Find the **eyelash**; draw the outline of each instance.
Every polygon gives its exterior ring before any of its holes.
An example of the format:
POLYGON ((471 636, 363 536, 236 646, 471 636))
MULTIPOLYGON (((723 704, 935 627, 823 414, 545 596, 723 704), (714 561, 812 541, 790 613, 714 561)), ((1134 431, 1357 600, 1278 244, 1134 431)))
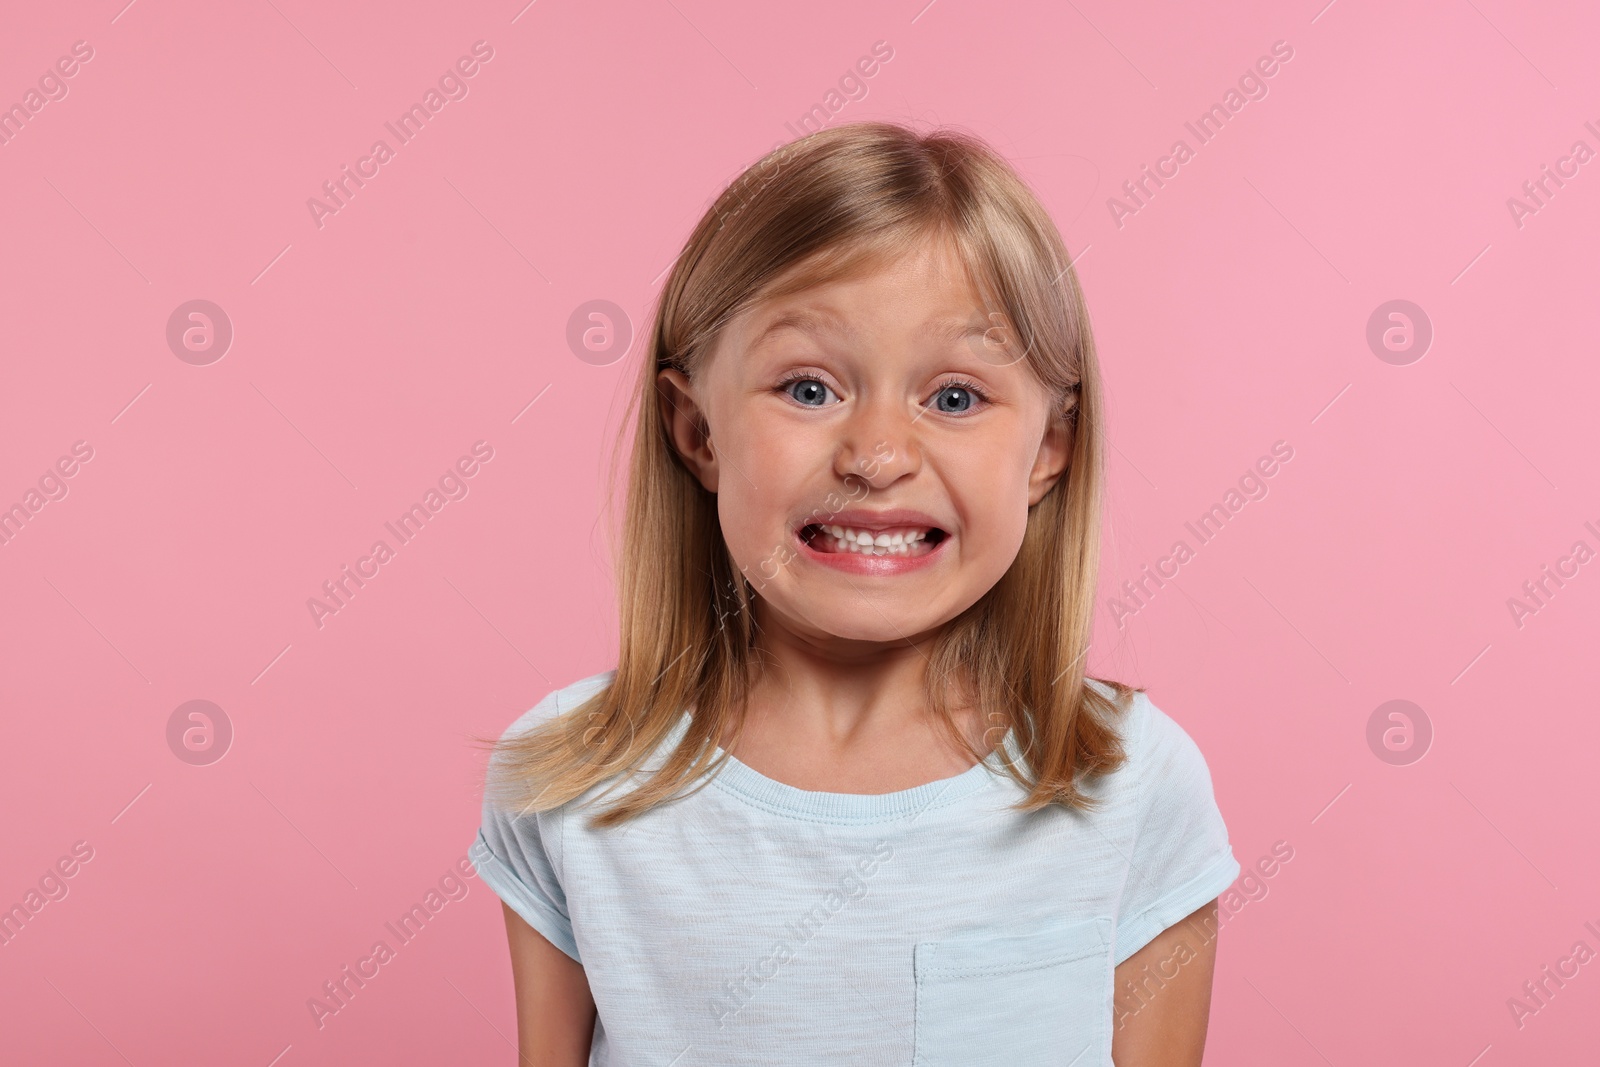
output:
MULTIPOLYGON (((949 388, 958 388, 969 392, 982 403, 989 403, 991 399, 985 390, 976 383, 968 379, 958 377, 941 383, 936 391, 935 395, 949 388)), ((815 373, 804 371, 793 371, 783 377, 775 387, 777 391, 786 393, 790 385, 799 381, 816 381, 827 386, 815 373)))

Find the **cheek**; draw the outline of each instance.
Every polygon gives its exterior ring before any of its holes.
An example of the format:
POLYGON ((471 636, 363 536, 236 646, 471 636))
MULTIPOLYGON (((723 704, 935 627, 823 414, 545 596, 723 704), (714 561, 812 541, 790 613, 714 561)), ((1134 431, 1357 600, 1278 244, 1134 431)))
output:
POLYGON ((812 439, 818 436, 775 420, 753 421, 727 428, 717 449, 723 462, 719 477, 718 514, 723 536, 736 564, 750 570, 772 555, 792 549, 788 536, 788 521, 799 513, 824 505, 824 499, 809 500, 807 494, 811 486, 828 484, 825 442, 812 439))
POLYGON ((734 486, 724 481, 717 498, 718 519, 724 541, 737 569, 753 574, 760 560, 774 551, 773 537, 769 533, 770 522, 763 512, 762 494, 750 492, 742 477, 736 471, 732 477, 741 484, 734 486))
POLYGON ((981 510, 971 513, 966 541, 961 547, 960 557, 970 569, 973 582, 986 590, 1001 579, 1017 558, 1026 533, 1028 512, 1026 490, 1007 485, 990 488, 981 499, 974 498, 973 505, 981 510))
POLYGON ((943 465, 946 484, 956 503, 963 529, 967 534, 967 550, 974 555, 1000 554, 1012 559, 1020 546, 1026 527, 1028 507, 1028 477, 1032 457, 1023 458, 1017 449, 997 447, 984 448, 962 447, 948 453, 943 465))

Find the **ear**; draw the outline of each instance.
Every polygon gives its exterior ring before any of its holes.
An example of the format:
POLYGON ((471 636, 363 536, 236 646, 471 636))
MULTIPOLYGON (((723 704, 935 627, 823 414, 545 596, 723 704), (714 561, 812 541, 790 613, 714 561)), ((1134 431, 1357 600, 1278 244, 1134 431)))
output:
POLYGON ((1074 450, 1076 421, 1052 411, 1048 416, 1043 438, 1029 478, 1029 507, 1037 504, 1069 467, 1074 450))
POLYGON ((669 368, 660 371, 657 380, 657 393, 661 416, 669 438, 681 459, 708 492, 716 493, 719 479, 719 466, 715 452, 711 445, 709 423, 695 398, 693 387, 688 378, 678 370, 669 368))

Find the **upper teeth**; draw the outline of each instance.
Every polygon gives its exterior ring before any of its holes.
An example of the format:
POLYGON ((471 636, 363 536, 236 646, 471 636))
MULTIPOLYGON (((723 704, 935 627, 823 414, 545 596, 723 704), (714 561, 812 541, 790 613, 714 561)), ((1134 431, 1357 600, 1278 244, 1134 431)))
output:
POLYGON ((922 527, 908 527, 879 531, 860 529, 840 525, 826 524, 820 528, 834 538, 833 551, 854 552, 875 555, 898 554, 908 554, 918 545, 925 542, 932 528, 922 527))
POLYGON ((914 542, 926 538, 930 528, 913 527, 889 531, 875 531, 858 529, 836 525, 828 525, 823 528, 835 537, 847 542, 884 547, 914 542))

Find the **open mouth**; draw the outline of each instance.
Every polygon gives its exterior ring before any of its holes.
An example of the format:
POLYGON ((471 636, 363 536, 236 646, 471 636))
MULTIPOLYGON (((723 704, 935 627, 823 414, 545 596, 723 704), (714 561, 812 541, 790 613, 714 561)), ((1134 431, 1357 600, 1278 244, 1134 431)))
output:
POLYGON ((907 526, 876 530, 864 529, 834 524, 811 523, 801 528, 799 537, 807 546, 822 554, 855 554, 869 556, 919 557, 929 554, 949 535, 937 527, 907 526))

